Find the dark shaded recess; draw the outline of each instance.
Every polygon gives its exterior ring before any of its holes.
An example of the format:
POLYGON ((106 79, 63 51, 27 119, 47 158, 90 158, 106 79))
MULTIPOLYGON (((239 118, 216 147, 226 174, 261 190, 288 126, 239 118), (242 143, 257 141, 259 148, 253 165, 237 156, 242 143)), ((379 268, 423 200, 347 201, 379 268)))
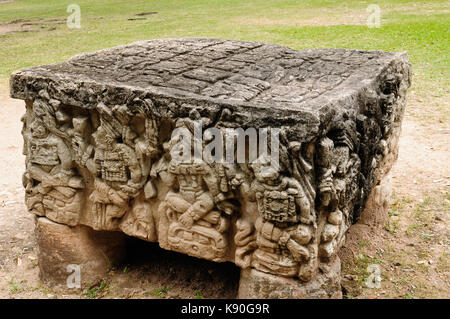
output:
POLYGON ((164 284, 165 286, 172 287, 174 294, 178 294, 182 298, 193 298, 193 290, 200 290, 205 298, 236 298, 238 290, 240 274, 240 269, 231 262, 217 263, 162 249, 159 247, 158 243, 151 243, 132 237, 126 237, 127 257, 120 269, 126 265, 130 272, 138 272, 139 279, 146 281, 152 282, 154 287, 164 284))
POLYGON ((379 142, 385 133, 385 126, 389 125, 390 121, 385 119, 393 112, 392 108, 399 95, 400 78, 387 75, 386 79, 380 83, 378 90, 381 92, 380 97, 371 108, 377 111, 373 114, 366 114, 368 117, 360 115, 356 122, 358 131, 361 137, 361 145, 359 149, 358 154, 361 160, 360 187, 364 191, 360 201, 355 203, 353 218, 353 224, 358 221, 362 212, 364 205, 374 186, 374 182, 373 170, 371 166, 371 159, 380 154, 379 142))

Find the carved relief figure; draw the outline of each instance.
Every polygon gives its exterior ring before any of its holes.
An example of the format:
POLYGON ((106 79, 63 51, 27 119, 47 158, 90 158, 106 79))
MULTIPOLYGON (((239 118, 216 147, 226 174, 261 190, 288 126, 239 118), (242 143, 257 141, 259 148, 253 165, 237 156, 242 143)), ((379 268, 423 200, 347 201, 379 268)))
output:
MULTIPOLYGON (((154 175, 159 174, 165 184, 169 186, 169 190, 159 207, 160 217, 164 220, 160 222, 160 236, 167 238, 159 238, 160 244, 163 248, 167 245, 169 249, 216 261, 225 261, 228 246, 226 232, 229 226, 229 216, 232 212, 231 206, 225 204, 226 196, 220 189, 219 177, 213 168, 201 159, 195 159, 185 162, 176 161, 172 156, 177 154, 182 155, 186 148, 182 141, 194 138, 193 134, 185 133, 191 135, 180 140, 180 136, 172 138, 170 142, 165 145, 166 154, 155 167, 154 175)), ((178 127, 182 126, 188 129, 193 127, 184 120, 176 122, 178 127)))
POLYGON ((80 117, 74 117, 72 121, 73 123, 73 129, 71 139, 71 145, 73 152, 74 161, 81 167, 86 167, 87 162, 92 156, 94 152, 94 146, 89 144, 85 135, 85 133, 87 130, 88 122, 88 118, 84 116, 83 117, 79 116, 80 117))
POLYGON ((28 128, 25 127, 24 134, 25 140, 27 169, 24 175, 24 185, 26 189, 26 203, 29 210, 41 216, 45 216, 54 221, 74 226, 78 223, 81 206, 81 194, 80 190, 84 188, 84 183, 74 167, 71 152, 61 136, 68 134, 57 127, 58 120, 54 117, 55 111, 45 100, 37 99, 33 104, 33 112, 34 118, 28 128))
POLYGON ((305 269, 299 268, 299 264, 306 264, 311 260, 309 244, 312 238, 315 224, 315 215, 301 185, 294 178, 282 176, 278 166, 274 167, 263 158, 259 158, 256 162, 251 165, 255 174, 255 178, 250 187, 249 199, 257 202, 260 215, 255 224, 256 232, 256 243, 258 247, 253 254, 252 267, 262 271, 284 276, 291 277, 298 275, 306 280, 305 269))
POLYGON ((256 236, 254 226, 252 223, 241 218, 237 220, 236 224, 237 230, 234 239, 236 245, 235 258, 235 264, 243 269, 251 267, 252 254, 257 247, 256 240, 256 236))
MULTIPOLYGON (((97 108, 100 115, 100 125, 92 135, 95 142, 95 152, 94 157, 88 160, 86 164, 95 177, 94 184, 94 190, 90 196, 90 200, 94 203, 92 211, 95 219, 93 225, 95 229, 113 230, 117 228, 119 221, 124 215, 129 207, 130 200, 138 195, 146 184, 151 162, 145 161, 143 142, 128 124, 129 116, 124 109, 118 106, 111 109, 100 103, 97 108), (140 146, 139 151, 132 148, 137 142, 140 146)), ((153 197, 155 189, 149 192, 153 197)))
POLYGON ((147 201, 140 199, 136 199, 132 205, 130 209, 124 216, 121 221, 119 226, 122 231, 128 235, 136 237, 144 240, 151 241, 157 241, 155 222, 153 218, 152 210, 150 205, 147 201))
POLYGON ((320 209, 326 216, 326 220, 321 233, 319 249, 319 255, 323 258, 328 258, 332 257, 342 243, 344 234, 351 222, 347 220, 348 212, 348 208, 345 204, 348 199, 354 197, 359 190, 348 188, 353 185, 358 185, 357 180, 360 163, 357 154, 353 153, 354 145, 352 141, 350 130, 346 129, 341 129, 334 132, 333 137, 335 141, 327 137, 319 140, 318 151, 319 184, 318 188, 320 196, 320 209))

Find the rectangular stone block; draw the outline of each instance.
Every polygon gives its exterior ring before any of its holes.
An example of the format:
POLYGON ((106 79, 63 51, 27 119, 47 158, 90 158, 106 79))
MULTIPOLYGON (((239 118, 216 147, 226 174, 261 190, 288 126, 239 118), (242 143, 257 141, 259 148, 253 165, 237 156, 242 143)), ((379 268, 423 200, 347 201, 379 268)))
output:
POLYGON ((252 42, 197 38, 181 38, 144 41, 76 56, 66 62, 18 70, 11 75, 11 97, 26 100, 26 112, 23 119, 24 153, 26 157, 26 170, 23 178, 28 211, 58 223, 74 227, 85 225, 97 231, 118 231, 148 241, 157 241, 162 248, 218 262, 230 261, 245 269, 295 281, 299 285, 310 285, 337 262, 337 251, 344 241, 347 228, 358 219, 373 188, 386 175, 396 158, 398 138, 405 106, 405 96, 411 80, 411 70, 405 53, 337 49, 295 50, 276 45, 252 42))
POLYGON ((35 233, 39 249, 39 255, 40 279, 47 284, 58 286, 64 288, 77 288, 76 285, 83 286, 92 284, 101 279, 104 274, 114 265, 124 260, 126 252, 125 241, 125 236, 120 232, 96 231, 89 227, 82 225, 72 227, 62 224, 56 223, 44 217, 38 217, 36 221, 35 233))

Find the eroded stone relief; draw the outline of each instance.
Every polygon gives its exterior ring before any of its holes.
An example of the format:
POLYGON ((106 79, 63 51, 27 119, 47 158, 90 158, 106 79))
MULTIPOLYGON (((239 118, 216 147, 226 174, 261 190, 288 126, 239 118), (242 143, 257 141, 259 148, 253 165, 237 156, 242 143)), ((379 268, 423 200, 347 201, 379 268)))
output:
MULTIPOLYGON (((28 211, 56 222, 72 226, 83 224, 97 230, 119 231, 149 241, 157 241, 163 248, 218 262, 231 261, 241 268, 308 282, 320 271, 326 272, 328 265, 335 265, 336 254, 345 237, 346 230, 358 217, 370 190, 379 177, 384 158, 392 151, 390 141, 395 140, 404 106, 404 95, 409 83, 409 67, 403 57, 370 52, 342 50, 295 51, 280 47, 231 41, 185 39, 148 42, 129 47, 132 52, 153 50, 156 58, 170 41, 182 41, 173 47, 182 48, 175 63, 174 56, 140 65, 148 78, 125 71, 117 81, 129 81, 135 90, 102 88, 104 81, 113 81, 106 67, 103 80, 90 75, 98 83, 88 95, 79 83, 77 89, 68 89, 63 84, 32 82, 38 90, 27 91, 19 74, 13 77, 12 93, 27 100, 27 111, 23 119, 24 153, 26 157, 26 171, 23 178, 28 211), (194 145, 204 146, 215 138, 208 135, 195 136, 195 125, 220 130, 225 146, 229 127, 280 129, 279 160, 275 166, 267 156, 259 156, 255 161, 240 163, 193 157, 188 161, 176 160, 185 153, 195 154, 194 145), (368 89, 361 89, 355 97, 339 104, 323 106, 322 96, 351 77, 350 65, 383 73, 368 89), (160 89, 159 95, 140 90, 147 80, 160 89), (190 53, 210 50, 203 62, 191 60, 190 53), (312 91, 302 89, 306 81, 317 88, 312 91), (385 71, 375 71, 386 63, 390 65, 385 71), (196 94, 207 94, 209 99, 201 100, 196 94), (306 99, 311 105, 296 104, 306 99), (179 91, 164 90, 173 85, 179 91), (183 134, 172 134, 181 127, 183 134), (260 60, 270 66, 264 70, 260 60), (338 59, 345 62, 337 65, 333 62, 338 59), (242 102, 255 104, 235 106, 242 102), (256 55, 260 62, 251 62, 256 55), (288 95, 296 93, 301 99, 288 95)), ((59 72, 91 73, 83 66, 103 64, 94 56, 82 56, 61 65, 59 72)), ((114 56, 130 57, 124 48, 102 54, 105 61, 114 56)), ((36 70, 51 79, 50 70, 36 70)))
MULTIPOLYGON (((27 158, 27 169, 23 177, 23 181, 26 192, 26 205, 29 210, 39 216, 45 216, 53 221, 70 225, 77 225, 82 205, 81 198, 82 194, 81 190, 85 187, 84 181, 73 164, 72 152, 67 144, 72 130, 69 117, 59 107, 59 101, 40 98, 33 101, 31 108, 24 118, 24 125, 23 134, 26 141, 24 145, 24 153, 27 158)), ((40 94, 46 96, 45 91, 40 94)))

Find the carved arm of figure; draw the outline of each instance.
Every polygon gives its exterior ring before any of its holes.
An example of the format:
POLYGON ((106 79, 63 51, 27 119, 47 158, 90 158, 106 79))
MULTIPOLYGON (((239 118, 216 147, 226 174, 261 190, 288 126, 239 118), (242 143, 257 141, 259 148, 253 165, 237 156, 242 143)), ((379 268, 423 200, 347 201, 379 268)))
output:
MULTIPOLYGON (((203 180, 207 186, 208 190, 198 197, 196 201, 178 218, 180 222, 187 227, 191 227, 194 222, 207 216, 214 207, 216 205, 226 199, 224 194, 219 190, 218 180, 213 173, 212 169, 209 166, 205 164, 205 172, 206 174, 202 176, 203 180)), ((216 216, 211 216, 210 221, 217 223, 221 214, 217 212, 216 216)))
POLYGON ((218 179, 214 174, 213 169, 204 162, 201 166, 197 167, 201 173, 201 180, 205 183, 207 190, 204 190, 202 194, 196 198, 196 201, 179 217, 179 221, 187 227, 191 227, 195 221, 203 218, 207 218, 209 222, 216 223, 219 221, 220 216, 220 212, 215 212, 210 216, 208 215, 215 206, 226 200, 225 195, 220 191, 218 179))
POLYGON ((170 189, 173 189, 176 185, 177 180, 175 175, 168 170, 170 161, 164 154, 151 168, 150 175, 151 178, 155 179, 159 177, 163 183, 167 185, 170 189))
POLYGON ((31 179, 41 182, 43 182, 46 180, 48 181, 47 185, 51 185, 50 178, 49 174, 42 169, 37 165, 30 163, 28 163, 27 166, 27 173, 31 179))
POLYGON ((217 177, 215 176, 213 171, 209 165, 205 164, 205 169, 206 173, 203 177, 203 179, 206 185, 214 200, 215 205, 216 204, 221 201, 225 200, 225 198, 224 194, 220 191, 219 187, 219 183, 217 177))
POLYGON ((242 190, 244 195, 246 196, 249 201, 254 202, 257 200, 258 194, 262 194, 264 192, 264 188, 259 181, 255 180, 253 181, 252 181, 250 185, 248 183, 244 182, 242 186, 242 190))
POLYGON ((72 158, 71 153, 69 149, 62 139, 57 137, 53 137, 56 139, 57 149, 58 156, 61 164, 62 169, 66 171, 70 171, 73 166, 72 163, 72 158))
MULTIPOLYGON (((210 197, 206 193, 202 195, 204 196, 200 196, 197 201, 190 206, 179 218, 179 220, 183 225, 187 227, 191 227, 195 222, 201 219, 206 217, 211 211, 214 206, 214 204, 210 197)), ((215 216, 210 216, 207 221, 211 222, 215 224, 219 221, 220 213, 216 212, 215 216)))
POLYGON ((300 209, 300 213, 299 220, 302 223, 306 224, 310 224, 314 221, 314 217, 311 213, 311 205, 301 185, 297 180, 293 178, 285 177, 287 185, 287 192, 294 195, 296 203, 300 209))
POLYGON ((96 177, 99 176, 101 167, 100 162, 103 157, 103 150, 96 148, 95 150, 94 157, 92 157, 86 160, 86 166, 89 171, 96 177))
POLYGON ((137 134, 131 128, 127 126, 123 126, 122 129, 122 136, 123 142, 127 145, 131 147, 136 144, 135 143, 134 141, 137 137, 137 134))
POLYGON ((309 258, 309 250, 303 246, 299 244, 293 239, 291 237, 289 233, 288 232, 284 232, 282 236, 280 238, 280 243, 286 247, 291 253, 295 261, 299 262, 303 260, 308 260, 309 258))
POLYGON ((326 137, 320 141, 318 149, 318 163, 320 175, 319 179, 320 181, 318 186, 319 190, 320 198, 323 206, 329 206, 332 200, 335 198, 336 194, 333 183, 333 169, 335 172, 336 168, 332 163, 332 151, 334 147, 334 144, 332 140, 326 137))
POLYGON ((122 143, 119 147, 124 157, 124 160, 127 165, 130 172, 130 178, 125 185, 120 186, 121 190, 129 194, 135 195, 144 185, 148 176, 143 176, 141 167, 136 155, 136 153, 132 148, 122 143))

